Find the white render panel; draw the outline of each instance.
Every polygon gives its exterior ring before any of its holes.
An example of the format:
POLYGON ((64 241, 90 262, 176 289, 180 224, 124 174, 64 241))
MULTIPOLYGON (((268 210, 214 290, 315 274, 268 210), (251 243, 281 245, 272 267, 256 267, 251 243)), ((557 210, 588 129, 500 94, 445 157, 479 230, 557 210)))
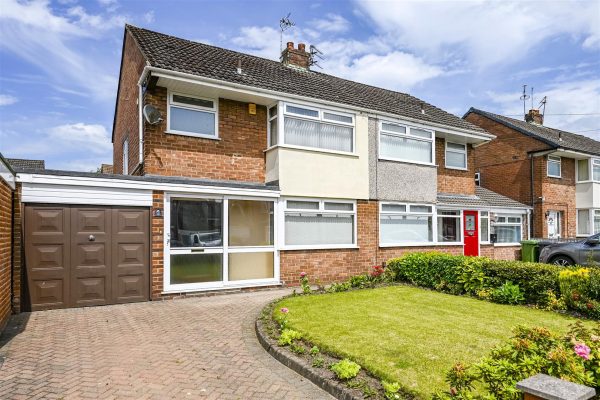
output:
POLYGON ((22 202, 27 203, 79 204, 92 205, 147 206, 152 206, 152 190, 148 189, 137 189, 108 187, 86 186, 40 184, 32 183, 22 183, 22 202))
POLYGON ((583 183, 576 183, 576 209, 600 208, 600 183, 592 182, 587 182, 583 183))

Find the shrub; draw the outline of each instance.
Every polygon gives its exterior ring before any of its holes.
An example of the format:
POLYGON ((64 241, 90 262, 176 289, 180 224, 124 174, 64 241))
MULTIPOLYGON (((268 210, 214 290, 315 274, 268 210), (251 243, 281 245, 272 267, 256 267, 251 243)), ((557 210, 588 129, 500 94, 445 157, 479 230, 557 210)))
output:
POLYGON ((318 368, 322 368, 324 364, 325 360, 324 359, 322 356, 315 356, 312 362, 312 366, 318 368))
POLYGON ((517 327, 512 338, 507 342, 494 348, 489 355, 476 364, 468 366, 458 363, 448 372, 446 380, 451 388, 447 393, 437 395, 436 399, 468 399, 473 398, 474 387, 481 387, 487 391, 487 395, 480 398, 516 400, 521 398, 521 394, 516 388, 516 383, 535 374, 542 373, 589 386, 597 386, 600 381, 600 337, 598 336, 600 325, 593 331, 588 330, 579 322, 571 326, 568 336, 557 335, 544 328, 533 328, 517 327))
POLYGON ((392 400, 400 399, 401 397, 399 393, 400 392, 401 386, 398 382, 388 382, 384 380, 384 381, 381 382, 384 390, 385 399, 392 400))
POLYGON ((292 342, 290 345, 290 350, 295 353, 300 355, 305 353, 306 351, 304 347, 295 343, 292 342))
POLYGON ((523 294, 518 285, 514 285, 511 281, 505 283, 500 287, 492 291, 490 295, 492 301, 499 303, 506 304, 519 304, 523 302, 524 298, 523 294))
POLYGON ((302 290, 304 294, 309 294, 313 291, 312 290, 310 286, 308 275, 306 272, 301 272, 300 275, 300 282, 302 290))
POLYGON ((351 287, 351 285, 350 281, 345 281, 347 282, 337 283, 332 283, 328 290, 331 293, 348 291, 351 287))
POLYGON ((361 368, 360 365, 348 359, 344 359, 334 364, 329 368, 335 373, 338 379, 345 380, 351 379, 357 376, 361 368))
POLYGON ((292 344, 294 340, 299 340, 302 338, 302 334, 300 332, 290 329, 283 329, 280 336, 278 340, 278 344, 281 346, 291 345, 292 344))
POLYGON ((320 350, 317 346, 313 346, 310 350, 310 354, 314 356, 316 356, 320 351, 320 350))

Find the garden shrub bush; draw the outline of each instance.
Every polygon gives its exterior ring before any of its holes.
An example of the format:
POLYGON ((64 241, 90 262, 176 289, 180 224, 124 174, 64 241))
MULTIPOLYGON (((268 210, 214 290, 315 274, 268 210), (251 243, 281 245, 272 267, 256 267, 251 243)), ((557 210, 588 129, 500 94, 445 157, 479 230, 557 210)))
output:
POLYGON ((360 365, 348 359, 344 359, 331 365, 330 369, 333 371, 340 380, 348 380, 353 378, 357 376, 361 368, 360 365))
POLYGON ((517 382, 539 373, 543 373, 573 382, 598 388, 600 384, 600 325, 593 330, 587 329, 579 322, 571 326, 570 332, 565 336, 555 334, 544 328, 537 327, 533 328, 517 327, 511 339, 493 349, 490 354, 479 362, 469 366, 459 363, 455 364, 448 373, 446 379, 450 387, 448 392, 436 394, 435 399, 499 399, 514 400, 521 399, 522 394, 516 388, 517 382), (475 394, 475 387, 483 388, 487 393, 475 394))
POLYGON ((389 260, 387 264, 387 274, 395 280, 454 294, 465 294, 502 303, 513 304, 525 303, 547 309, 560 310, 567 308, 595 318, 600 318, 600 268, 586 269, 586 276, 577 278, 577 274, 573 275, 576 269, 546 264, 515 261, 494 260, 482 257, 455 256, 437 252, 410 253, 400 258, 389 260), (563 278, 558 278, 562 270, 563 278))

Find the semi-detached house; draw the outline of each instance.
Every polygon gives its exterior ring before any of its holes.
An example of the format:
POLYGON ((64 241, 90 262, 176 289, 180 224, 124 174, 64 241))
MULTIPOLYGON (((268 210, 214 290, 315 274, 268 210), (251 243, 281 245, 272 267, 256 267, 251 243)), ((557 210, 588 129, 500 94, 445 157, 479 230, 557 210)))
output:
POLYGON ((409 95, 354 82, 311 70, 311 59, 303 44, 288 43, 278 62, 158 33, 128 25, 125 31, 113 130, 114 175, 48 171, 17 171, 16 199, 25 217, 14 228, 21 231, 27 263, 16 273, 26 274, 24 294, 13 297, 26 308, 39 309, 158 299, 198 291, 296 284, 301 270, 324 283, 346 278, 407 252, 436 250, 452 253, 512 259, 518 256, 520 239, 527 238, 529 207, 475 184, 474 148, 495 139, 488 131, 409 95))

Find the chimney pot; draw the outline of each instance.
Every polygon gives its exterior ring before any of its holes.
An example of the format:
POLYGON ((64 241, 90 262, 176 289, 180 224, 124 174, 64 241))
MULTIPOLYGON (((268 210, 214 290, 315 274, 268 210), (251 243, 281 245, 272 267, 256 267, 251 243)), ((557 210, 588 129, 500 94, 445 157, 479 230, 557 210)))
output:
POLYGON ((303 43, 299 43, 298 46, 298 50, 304 52, 305 52, 305 44, 303 43))
POLYGON ((289 50, 293 50, 294 48, 294 43, 292 42, 287 42, 287 49, 289 50))
POLYGON ((538 109, 530 109, 528 113, 528 114, 525 115, 525 120, 526 122, 540 125, 543 125, 543 116, 539 111, 538 109))
POLYGON ((308 70, 310 67, 310 54, 305 51, 305 43, 299 43, 297 50, 294 46, 294 42, 287 42, 287 47, 282 51, 280 59, 284 65, 298 68, 308 70))

